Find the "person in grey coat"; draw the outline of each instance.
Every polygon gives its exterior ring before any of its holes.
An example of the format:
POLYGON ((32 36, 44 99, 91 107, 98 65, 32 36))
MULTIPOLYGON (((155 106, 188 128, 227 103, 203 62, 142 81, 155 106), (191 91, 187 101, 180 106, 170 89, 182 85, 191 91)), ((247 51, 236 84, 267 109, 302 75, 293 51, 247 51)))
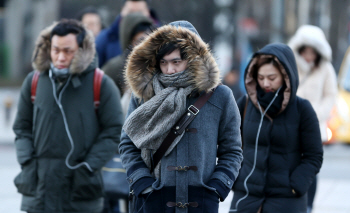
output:
POLYGON ((175 212, 179 213, 192 212, 218 212, 219 200, 224 201, 233 185, 240 169, 242 158, 239 112, 231 90, 226 86, 220 84, 220 72, 207 44, 205 44, 192 24, 186 21, 177 21, 159 28, 152 33, 141 43, 133 49, 128 58, 126 69, 126 79, 133 93, 128 113, 122 132, 121 141, 119 148, 123 164, 127 171, 127 178, 131 189, 131 193, 136 199, 133 212, 175 212), (159 147, 170 130, 177 121, 198 98, 213 89, 213 94, 186 129, 184 133, 178 136, 155 167, 154 172, 150 172, 152 156, 159 147))
POLYGON ((113 81, 107 75, 103 75, 100 90, 100 104, 97 110, 94 106, 94 72, 97 66, 94 39, 92 32, 86 30, 81 23, 75 20, 63 20, 44 29, 39 35, 33 55, 33 66, 35 70, 40 72, 37 83, 34 104, 31 100, 32 81, 34 72, 29 73, 22 85, 17 114, 13 129, 16 135, 15 143, 17 152, 17 158, 22 170, 14 181, 19 193, 23 195, 21 210, 33 213, 61 213, 65 212, 76 213, 101 213, 103 205, 103 185, 100 170, 114 154, 120 141, 120 134, 123 122, 123 114, 121 109, 119 92, 113 81))

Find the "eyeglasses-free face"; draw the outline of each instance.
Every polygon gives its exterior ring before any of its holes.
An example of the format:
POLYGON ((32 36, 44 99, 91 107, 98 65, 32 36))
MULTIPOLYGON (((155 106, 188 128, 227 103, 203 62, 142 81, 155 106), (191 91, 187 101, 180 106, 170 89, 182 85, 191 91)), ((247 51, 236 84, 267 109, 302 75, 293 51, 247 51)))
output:
POLYGON ((178 48, 171 53, 169 54, 164 56, 160 61, 160 68, 163 74, 172 74, 184 71, 187 67, 188 62, 185 60, 181 59, 180 51, 178 48))

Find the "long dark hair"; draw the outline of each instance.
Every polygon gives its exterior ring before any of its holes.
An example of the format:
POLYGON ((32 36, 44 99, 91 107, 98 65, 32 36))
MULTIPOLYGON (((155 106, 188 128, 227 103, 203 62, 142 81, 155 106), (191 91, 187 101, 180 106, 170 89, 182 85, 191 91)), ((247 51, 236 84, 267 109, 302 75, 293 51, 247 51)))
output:
POLYGON ((51 40, 54 35, 63 36, 65 36, 71 33, 76 35, 77 42, 79 47, 83 47, 83 42, 86 33, 85 30, 79 21, 74 19, 62 19, 53 29, 51 32, 50 39, 51 40))

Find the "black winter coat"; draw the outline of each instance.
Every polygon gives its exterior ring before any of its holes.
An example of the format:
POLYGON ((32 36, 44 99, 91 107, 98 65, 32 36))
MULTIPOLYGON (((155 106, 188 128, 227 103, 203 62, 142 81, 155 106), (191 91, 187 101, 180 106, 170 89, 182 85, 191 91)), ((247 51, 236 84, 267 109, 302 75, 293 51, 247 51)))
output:
POLYGON ((314 176, 318 173, 321 166, 323 153, 317 117, 310 103, 306 100, 296 96, 296 92, 298 84, 298 77, 294 57, 289 47, 281 44, 273 44, 265 47, 255 54, 248 67, 245 74, 246 86, 249 96, 248 106, 245 96, 238 100, 238 106, 242 117, 244 116, 242 132, 243 142, 243 154, 244 158, 240 172, 234 186, 234 200, 233 198, 231 209, 237 209, 237 212, 256 212, 261 208, 262 212, 291 212, 295 213, 302 212, 306 212, 306 193, 313 180, 314 176), (252 66, 256 61, 253 59, 260 57, 264 55, 277 58, 284 70, 282 73, 286 82, 287 88, 284 93, 284 100, 282 106, 282 111, 274 118, 265 115, 263 119, 259 138, 256 145, 256 139, 261 116, 259 109, 257 108, 256 89, 254 94, 254 89, 256 85, 253 81, 249 81, 250 75, 254 71, 252 66), (243 114, 246 107, 245 115, 243 114))

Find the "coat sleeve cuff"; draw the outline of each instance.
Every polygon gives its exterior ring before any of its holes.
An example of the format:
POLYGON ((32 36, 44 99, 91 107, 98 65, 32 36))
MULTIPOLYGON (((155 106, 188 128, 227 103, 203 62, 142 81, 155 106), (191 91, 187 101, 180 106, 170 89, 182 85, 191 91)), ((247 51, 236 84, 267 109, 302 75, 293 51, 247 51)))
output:
POLYGON ((209 186, 215 188, 220 197, 220 201, 223 202, 228 195, 230 191, 230 188, 226 187, 220 180, 216 179, 212 179, 206 184, 209 186))
POLYGON ((155 181, 155 179, 151 177, 145 177, 141 178, 135 182, 132 186, 132 190, 134 190, 134 192, 137 197, 141 195, 142 191, 143 191, 147 188, 151 186, 152 186, 152 185, 155 181))
POLYGON ((235 180, 235 178, 233 174, 225 171, 226 170, 222 170, 216 169, 216 170, 211 177, 212 180, 216 179, 221 181, 223 185, 230 189, 232 188, 235 180))

